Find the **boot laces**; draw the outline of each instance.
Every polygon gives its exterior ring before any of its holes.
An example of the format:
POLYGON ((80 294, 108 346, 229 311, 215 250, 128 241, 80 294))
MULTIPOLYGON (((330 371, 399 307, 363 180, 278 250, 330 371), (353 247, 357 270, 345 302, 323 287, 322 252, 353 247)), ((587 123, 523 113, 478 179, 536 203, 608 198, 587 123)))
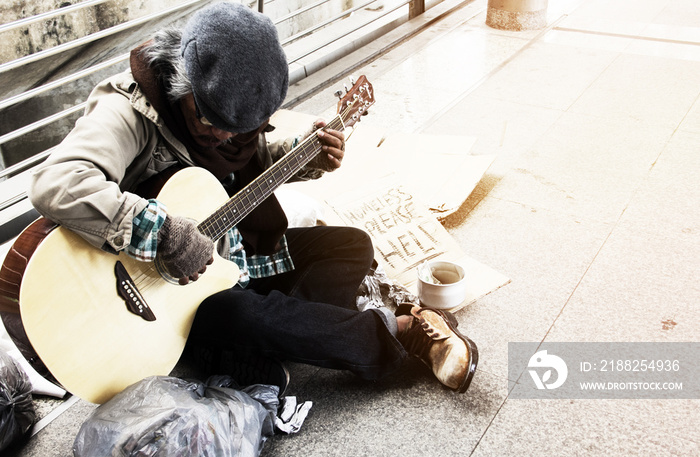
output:
POLYGON ((431 347, 434 342, 448 338, 450 336, 444 334, 444 330, 442 331, 424 318, 419 312, 415 312, 413 320, 410 327, 405 332, 400 341, 408 353, 422 358, 427 356, 431 347))

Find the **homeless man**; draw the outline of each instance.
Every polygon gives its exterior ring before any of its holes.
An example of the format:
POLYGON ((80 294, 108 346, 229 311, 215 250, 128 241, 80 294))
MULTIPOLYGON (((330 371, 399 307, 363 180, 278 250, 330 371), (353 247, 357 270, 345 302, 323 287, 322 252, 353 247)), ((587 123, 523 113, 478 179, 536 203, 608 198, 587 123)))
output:
MULTIPOLYGON (((273 129, 267 122, 284 101, 288 84, 288 63, 270 19, 239 4, 224 2, 202 9, 191 18, 183 30, 166 29, 131 54, 130 69, 99 84, 90 95, 83 118, 34 175, 29 197, 41 214, 78 233, 97 248, 124 252, 146 262, 157 260, 185 287, 204 273, 215 248, 214 242, 200 233, 192 221, 170 214, 159 200, 140 197, 134 190, 148 177, 173 165, 203 167, 217 177, 231 196, 295 146, 299 138, 267 144, 265 133, 273 129)), ((188 347, 205 349, 202 354, 225 350, 249 365, 285 368, 276 360, 287 360, 336 369, 346 369, 370 381, 390 374, 411 354, 426 363, 445 386, 460 392, 466 391, 478 362, 475 344, 457 331, 454 316, 439 310, 402 305, 395 314, 382 309, 359 312, 355 305, 355 293, 373 262, 373 247, 367 234, 355 228, 320 226, 288 229, 285 214, 272 195, 220 240, 216 248, 240 267, 241 276, 235 287, 210 296, 199 306, 188 340, 188 347)), ((315 132, 323 150, 297 174, 296 179, 316 178, 341 166, 345 151, 343 133, 328 128, 324 121, 317 121, 315 132)))

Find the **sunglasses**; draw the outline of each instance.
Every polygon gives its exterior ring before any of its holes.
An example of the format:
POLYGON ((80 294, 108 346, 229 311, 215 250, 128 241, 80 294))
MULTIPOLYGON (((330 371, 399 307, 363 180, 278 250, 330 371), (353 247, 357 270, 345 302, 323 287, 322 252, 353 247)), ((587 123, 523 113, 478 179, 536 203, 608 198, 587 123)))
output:
POLYGON ((195 99, 193 96, 196 117, 201 124, 209 127, 213 127, 214 126, 200 111, 195 99))

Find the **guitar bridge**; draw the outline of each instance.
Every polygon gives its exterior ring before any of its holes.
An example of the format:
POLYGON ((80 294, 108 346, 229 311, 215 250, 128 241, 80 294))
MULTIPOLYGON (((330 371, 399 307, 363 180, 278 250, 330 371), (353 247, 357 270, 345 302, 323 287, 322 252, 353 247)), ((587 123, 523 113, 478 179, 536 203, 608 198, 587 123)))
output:
POLYGON ((155 321, 156 317, 137 288, 129 274, 121 262, 117 261, 115 265, 115 271, 117 291, 118 295, 125 301, 128 311, 142 318, 147 321, 155 321))

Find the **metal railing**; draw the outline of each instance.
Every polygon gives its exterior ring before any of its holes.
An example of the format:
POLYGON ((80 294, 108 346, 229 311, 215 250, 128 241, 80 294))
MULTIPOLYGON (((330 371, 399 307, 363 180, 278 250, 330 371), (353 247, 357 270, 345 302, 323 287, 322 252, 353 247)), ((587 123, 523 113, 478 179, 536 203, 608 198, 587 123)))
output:
MULTIPOLYGON (((193 7, 208 0, 190 0, 178 5, 135 19, 108 28, 48 49, 25 56, 0 65, 0 74, 17 70, 30 63, 39 63, 43 60, 100 40, 193 7)), ((130 54, 126 53, 25 91, 19 94, 0 100, 0 111, 69 84, 101 71, 106 71, 126 61, 130 54)), ((289 57, 289 63, 293 64, 341 39, 391 15, 408 4, 407 20, 423 12, 425 8, 424 0, 394 0, 392 7, 367 17, 366 21, 345 29, 322 42, 316 43, 298 55, 289 57)), ((85 102, 81 102, 0 136, 0 153, 4 144, 17 140, 57 121, 72 115, 84 108, 85 102)), ((110 0, 86 0, 79 3, 23 19, 0 25, 0 33, 22 28, 44 20, 108 2, 110 0)), ((317 22, 312 26, 282 40, 282 45, 286 46, 335 23, 340 22, 354 13, 367 7, 379 0, 369 0, 364 2, 357 2, 351 7, 317 22)), ((0 170, 0 180, 8 179, 42 162, 52 152, 53 146, 25 158, 0 170)), ((292 20, 303 14, 311 12, 333 0, 319 0, 307 4, 296 10, 276 18, 272 18, 276 26, 292 20)), ((257 0, 257 9, 267 14, 268 7, 273 1, 257 0)), ((4 202, 0 202, 0 212, 17 201, 15 198, 9 198, 4 202)))
POLYGON ((53 10, 26 18, 21 19, 0 25, 0 33, 1 33, 19 28, 24 27, 37 22, 60 15, 67 14, 84 8, 90 6, 95 6, 110 0, 86 0, 79 3, 63 7, 57 10, 53 10))

